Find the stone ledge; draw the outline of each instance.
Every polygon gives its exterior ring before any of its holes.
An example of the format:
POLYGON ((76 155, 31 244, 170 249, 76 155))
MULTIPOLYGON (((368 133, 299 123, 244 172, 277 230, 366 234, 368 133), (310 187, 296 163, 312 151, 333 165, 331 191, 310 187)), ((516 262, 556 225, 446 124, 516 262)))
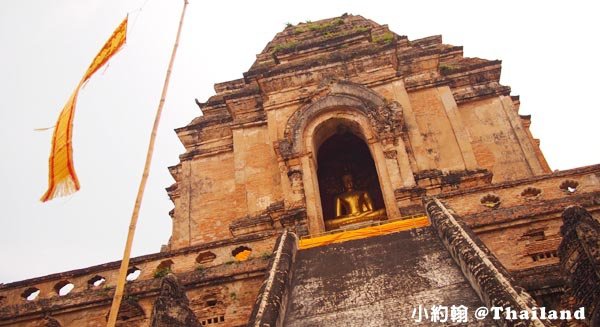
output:
POLYGON ((512 276, 518 284, 526 289, 534 295, 541 290, 561 288, 564 286, 564 282, 560 273, 560 268, 558 264, 553 264, 551 265, 540 266, 523 270, 511 271, 512 276))
MULTIPOLYGON (((179 255, 231 245, 240 244, 266 239, 271 237, 277 233, 276 231, 265 231, 263 232, 235 237, 231 239, 217 241, 166 252, 162 252, 131 258, 130 263, 131 266, 142 263, 164 259, 179 255)), ((38 277, 0 285, 0 293, 12 289, 26 286, 38 283, 61 279, 79 277, 110 269, 119 269, 121 261, 119 260, 89 267, 38 277)))
POLYGON ((427 194, 427 192, 438 188, 440 192, 445 192, 465 187, 470 188, 480 185, 485 185, 490 184, 493 176, 487 169, 465 170, 453 171, 445 172, 438 169, 432 169, 430 170, 425 170, 415 173, 414 176, 417 186, 413 187, 405 187, 394 190, 394 194, 397 200, 402 200, 408 198, 412 200, 419 199, 423 195, 427 194))
POLYGON ((525 178, 513 181, 509 181, 498 183, 462 190, 451 191, 437 196, 440 199, 446 199, 458 196, 475 193, 500 189, 512 188, 512 187, 529 184, 547 179, 566 177, 577 175, 583 175, 593 173, 600 174, 600 164, 599 164, 554 172, 550 174, 535 176, 529 178, 525 178))
POLYGON ((505 208, 500 208, 463 216, 462 217, 471 228, 478 228, 507 222, 511 222, 523 219, 532 219, 532 217, 538 217, 543 215, 561 213, 567 206, 577 204, 586 207, 590 207, 600 205, 600 191, 576 195, 572 195, 567 197, 541 201, 538 203, 531 203, 505 208))
MULTIPOLYGON (((108 311, 114 292, 114 288, 89 290, 70 295, 46 299, 42 299, 18 305, 7 306, 0 308, 0 326, 7 320, 11 324, 23 320, 43 317, 50 312, 53 314, 84 310, 100 306, 106 306, 108 311)), ((186 288, 190 288, 227 283, 231 281, 263 276, 267 268, 267 261, 262 258, 256 258, 244 262, 224 264, 199 271, 194 271, 176 274, 179 280, 186 288)), ((157 296, 160 290, 161 278, 130 282, 126 284, 125 292, 126 296, 136 298, 157 296)))

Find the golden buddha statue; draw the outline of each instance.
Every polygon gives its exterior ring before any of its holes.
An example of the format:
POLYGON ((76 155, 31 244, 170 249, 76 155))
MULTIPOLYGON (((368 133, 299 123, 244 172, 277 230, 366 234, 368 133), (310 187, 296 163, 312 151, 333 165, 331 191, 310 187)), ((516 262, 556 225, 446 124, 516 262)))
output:
POLYGON ((374 210, 373 203, 367 191, 363 191, 355 190, 352 175, 343 175, 342 180, 345 191, 335 197, 335 219, 325 220, 325 225, 328 230, 338 228, 343 226, 360 222, 384 218, 386 213, 384 209, 374 210))

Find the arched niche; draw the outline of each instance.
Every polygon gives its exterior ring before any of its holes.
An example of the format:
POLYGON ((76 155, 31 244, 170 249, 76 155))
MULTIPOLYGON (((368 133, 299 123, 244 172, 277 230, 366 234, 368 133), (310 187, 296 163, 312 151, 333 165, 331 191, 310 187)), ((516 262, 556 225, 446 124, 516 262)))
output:
POLYGON ((328 147, 328 141, 335 142, 342 142, 340 134, 347 134, 350 144, 360 144, 363 149, 359 151, 359 157, 366 161, 370 161, 374 167, 375 173, 371 169, 366 178, 374 178, 375 182, 369 185, 368 181, 359 181, 359 185, 374 189, 376 184, 378 189, 373 196, 378 198, 377 203, 385 208, 388 218, 399 218, 399 213, 389 176, 382 147, 374 132, 369 120, 362 112, 351 107, 342 106, 330 108, 313 117, 306 125, 302 134, 302 154, 300 158, 306 203, 309 233, 313 235, 325 231, 325 219, 329 219, 330 211, 329 203, 324 205, 324 201, 331 201, 331 194, 322 189, 319 180, 319 151, 323 146, 328 147))
MULTIPOLYGON (((317 176, 324 222, 327 229, 334 229, 326 223, 331 222, 337 217, 336 206, 336 199, 347 191, 344 186, 343 180, 344 176, 351 176, 354 190, 366 193, 374 211, 385 208, 377 171, 370 150, 362 136, 359 129, 355 128, 347 121, 332 119, 321 125, 315 133, 320 136, 315 137, 317 153, 317 176)), ((342 208, 341 214, 350 214, 342 208)), ((373 220, 365 217, 365 221, 373 220)), ((377 218, 386 218, 383 216, 377 218)))
POLYGON ((375 167, 383 201, 388 219, 394 219, 400 216, 394 193, 395 189, 414 185, 414 179, 407 152, 402 137, 403 132, 402 109, 399 103, 384 99, 381 95, 367 87, 348 81, 331 80, 322 82, 306 104, 297 109, 288 119, 285 126, 283 137, 273 144, 282 168, 282 174, 286 173, 290 184, 283 186, 290 190, 286 200, 292 206, 305 207, 309 234, 313 235, 325 231, 324 216, 318 177, 318 151, 323 144, 336 133, 336 126, 345 126, 349 132, 362 140, 368 149, 375 167))

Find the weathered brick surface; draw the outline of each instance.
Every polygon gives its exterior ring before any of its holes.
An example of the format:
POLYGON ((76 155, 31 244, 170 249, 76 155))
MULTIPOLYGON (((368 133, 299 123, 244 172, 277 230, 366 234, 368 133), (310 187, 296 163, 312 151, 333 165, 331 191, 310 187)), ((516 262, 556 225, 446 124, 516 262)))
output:
MULTIPOLYGON (((242 78, 214 85, 216 94, 203 103, 196 101, 203 114, 176 131, 185 149, 178 164, 168 169, 176 182, 166 189, 176 208, 169 213, 173 220, 173 235, 164 252, 131 260, 143 272, 137 281, 129 284, 128 289, 141 297, 129 300, 124 310, 128 326, 146 326, 159 287, 152 275, 170 259, 172 270, 189 287, 190 307, 201 322, 237 326, 247 323, 265 268, 257 256, 270 253, 274 236, 286 228, 300 235, 316 234, 325 231, 317 171, 319 146, 343 129, 365 141, 375 165, 382 196, 388 218, 423 213, 421 196, 439 195, 480 237, 510 271, 523 273, 523 279, 541 296, 561 287, 554 277, 544 277, 543 270, 556 264, 558 215, 566 205, 578 204, 587 208, 596 219, 600 216, 600 170, 599 166, 552 173, 529 129, 530 117, 518 115, 519 97, 509 97, 511 88, 500 84, 501 61, 463 57, 462 47, 443 44, 441 35, 413 41, 361 16, 345 15, 335 18, 289 26, 275 36, 242 78), (254 260, 232 266, 232 250, 240 246, 252 247, 254 260), (558 189, 566 181, 580 183, 574 193, 558 189), (482 197, 499 197, 500 204, 485 207, 481 202, 482 197), (205 270, 212 279, 195 278, 196 269, 205 270), (530 198, 521 194, 529 188, 541 191, 530 198), (534 283, 536 277, 552 283, 534 283)), ((335 326, 344 324, 385 325, 407 325, 412 305, 437 298, 441 301, 472 300, 460 274, 429 229, 362 241, 307 252, 298 271, 296 291, 317 302, 296 303, 293 318, 289 323, 311 325, 315 320, 335 326), (311 289, 311 284, 330 290, 311 289)), ((57 322, 66 326, 103 326, 119 263, 108 264, 0 286, 0 325, 26 326, 57 322), (54 286, 67 280, 76 286, 67 297, 59 297, 54 286), (87 283, 95 274, 106 278, 106 295, 87 283), (38 287, 42 293, 36 301, 26 302, 21 295, 28 287, 38 287)))
POLYGON ((493 210, 481 204, 481 200, 485 195, 490 194, 497 195, 500 199, 500 204, 497 209, 514 207, 524 205, 530 206, 531 205, 541 204, 551 200, 573 197, 582 194, 597 192, 600 188, 600 165, 590 166, 562 171, 549 174, 500 183, 496 183, 468 189, 463 189, 451 192, 447 192, 441 196, 458 214, 464 217, 474 214, 484 212, 489 212, 493 213, 500 210, 493 210), (570 193, 560 188, 561 184, 569 179, 579 184, 574 192, 570 193), (538 196, 531 198, 521 195, 528 188, 533 188, 538 189, 542 192, 538 196))
POLYGON ((423 137, 425 150, 427 154, 428 159, 432 162, 434 167, 443 167, 448 170, 461 170, 465 169, 465 165, 451 125, 437 88, 432 88, 410 93, 409 95, 413 111, 417 121, 418 129, 423 137))
POLYGON ((559 259, 557 251, 561 238, 559 231, 562 224, 560 216, 565 208, 571 205, 581 205, 589 209, 592 215, 597 215, 600 208, 600 181, 598 177, 600 166, 597 165, 558 172, 551 174, 450 192, 438 195, 451 209, 467 223, 508 270, 517 271, 557 264, 559 259), (483 197, 490 194, 498 197, 501 203, 495 208, 487 207, 480 202, 483 197), (559 187, 567 180, 578 182, 575 192, 569 193, 559 187), (529 197, 523 194, 528 189, 534 189, 540 192, 537 196, 529 197))
MULTIPOLYGON (((291 26, 276 35, 241 79, 218 84, 215 89, 218 93, 199 105, 204 114, 177 131, 186 149, 177 168, 171 168, 176 182, 168 191, 175 202, 172 249, 230 237, 227 232, 233 223, 248 216, 264 217, 264 209, 282 201, 284 210, 306 208, 305 224, 309 233, 324 232, 316 176, 318 147, 342 125, 367 142, 376 165, 388 215, 394 217, 401 216, 395 206, 395 190, 415 187, 415 176, 428 170, 459 171, 487 168, 497 182, 544 174, 539 149, 527 130, 530 120, 523 122, 517 115, 512 98, 506 97, 511 89, 499 84, 500 62, 462 56, 462 48, 443 44, 439 36, 413 41, 361 16, 345 15, 337 18, 291 26), (295 181, 288 176, 298 176, 295 181)), ((402 207, 414 206, 419 199, 399 199, 402 207)), ((275 216, 272 226, 262 226, 263 230, 279 227, 275 216)))
MULTIPOLYGON (((200 322, 211 318, 223 316, 230 326, 243 325, 248 319, 255 299, 266 269, 267 261, 261 257, 241 263, 226 264, 202 270, 194 270, 177 275, 182 284, 187 290, 187 294, 190 299, 190 307, 200 322), (216 303, 212 305, 208 303, 208 299, 215 299, 216 303)), ((27 327, 37 324, 45 315, 50 314, 64 326, 105 326, 115 288, 99 288, 58 297, 37 300, 17 305, 7 306, 0 308, 0 326, 12 326, 27 327)), ((161 278, 148 279, 127 283, 124 301, 119 314, 121 322, 120 326, 149 326, 153 307, 160 290, 161 278), (128 318, 121 317, 125 314, 128 318)))
POLYGON ((494 182, 501 182, 507 180, 513 180, 533 176, 526 162, 518 140, 503 109, 501 100, 498 98, 492 98, 463 104, 458 108, 462 118, 470 134, 475 154, 480 167, 485 168, 494 172, 494 182))
MULTIPOLYGON (((291 299, 286 316, 285 326, 409 326, 418 325, 412 317, 412 310, 420 305, 430 307, 434 305, 467 305, 470 311, 483 305, 462 274, 432 229, 432 227, 419 229, 298 251, 294 266, 291 299)), ((471 326, 490 326, 490 321, 475 322, 474 318, 470 315, 471 326)), ((450 325, 441 323, 429 323, 433 326, 450 325)))
MULTIPOLYGON (((190 299, 190 307, 200 321, 223 317, 231 326, 242 325, 247 321, 263 277, 273 245, 274 236, 271 232, 238 238, 233 240, 210 243, 168 252, 132 258, 130 266, 139 268, 142 272, 136 280, 126 284, 124 306, 121 310, 129 317, 125 326, 149 326, 153 306, 160 289, 161 281, 157 268, 166 261, 171 261, 171 271, 176 274, 190 299), (242 245, 253 250, 248 261, 236 262, 231 252, 242 245), (215 303, 211 305, 207 304, 209 299, 214 299, 215 303), (198 263, 199 256, 207 259, 198 263)), ((0 297, 6 300, 0 304, 0 326, 34 326, 46 316, 50 315, 64 326, 105 326, 116 282, 120 261, 8 284, 0 286, 0 297), (65 280, 74 284, 75 288, 66 296, 58 296, 55 286, 65 280), (35 287, 41 291, 39 297, 32 301, 28 301, 22 297, 23 292, 30 287, 35 287), (107 281, 96 288, 88 282, 98 275, 107 281)))

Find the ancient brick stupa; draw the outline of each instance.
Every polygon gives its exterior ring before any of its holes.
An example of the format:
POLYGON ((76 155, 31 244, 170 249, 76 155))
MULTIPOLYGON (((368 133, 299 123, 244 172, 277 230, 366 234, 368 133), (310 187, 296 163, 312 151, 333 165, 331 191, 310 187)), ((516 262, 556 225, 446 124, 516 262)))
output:
MULTIPOLYGON (((161 252, 132 259, 130 272, 142 271, 137 279, 128 283, 118 322, 122 326, 410 326, 422 318, 424 324, 440 325, 414 313, 422 306, 466 306, 468 325, 488 326, 500 322, 512 327, 517 322, 473 316, 477 307, 503 306, 521 311, 543 306, 548 310, 574 310, 573 304, 587 305, 586 319, 576 323, 591 325, 598 306, 598 284, 574 291, 580 272, 572 262, 560 269, 561 214, 567 206, 578 205, 589 221, 598 220, 600 201, 600 165, 552 172, 529 129, 530 117, 519 115, 519 98, 499 82, 501 61, 463 57, 462 47, 443 44, 441 36, 411 40, 361 16, 346 15, 336 18, 289 26, 276 35, 241 79, 215 84, 216 95, 198 104, 202 114, 176 132, 186 149, 177 165, 169 168, 176 182, 166 190, 174 204, 172 238, 161 252)), ((104 326, 118 275, 118 261, 8 284, 0 287, 0 326, 104 326), (59 296, 60 289, 69 283, 75 286, 68 295, 59 296)), ((578 234, 570 231, 569 244, 562 247, 577 262, 578 234)), ((551 325, 546 318, 532 325, 551 325)), ((589 232, 585 242, 598 237, 589 232)), ((595 276, 588 268, 584 276, 595 276)))

